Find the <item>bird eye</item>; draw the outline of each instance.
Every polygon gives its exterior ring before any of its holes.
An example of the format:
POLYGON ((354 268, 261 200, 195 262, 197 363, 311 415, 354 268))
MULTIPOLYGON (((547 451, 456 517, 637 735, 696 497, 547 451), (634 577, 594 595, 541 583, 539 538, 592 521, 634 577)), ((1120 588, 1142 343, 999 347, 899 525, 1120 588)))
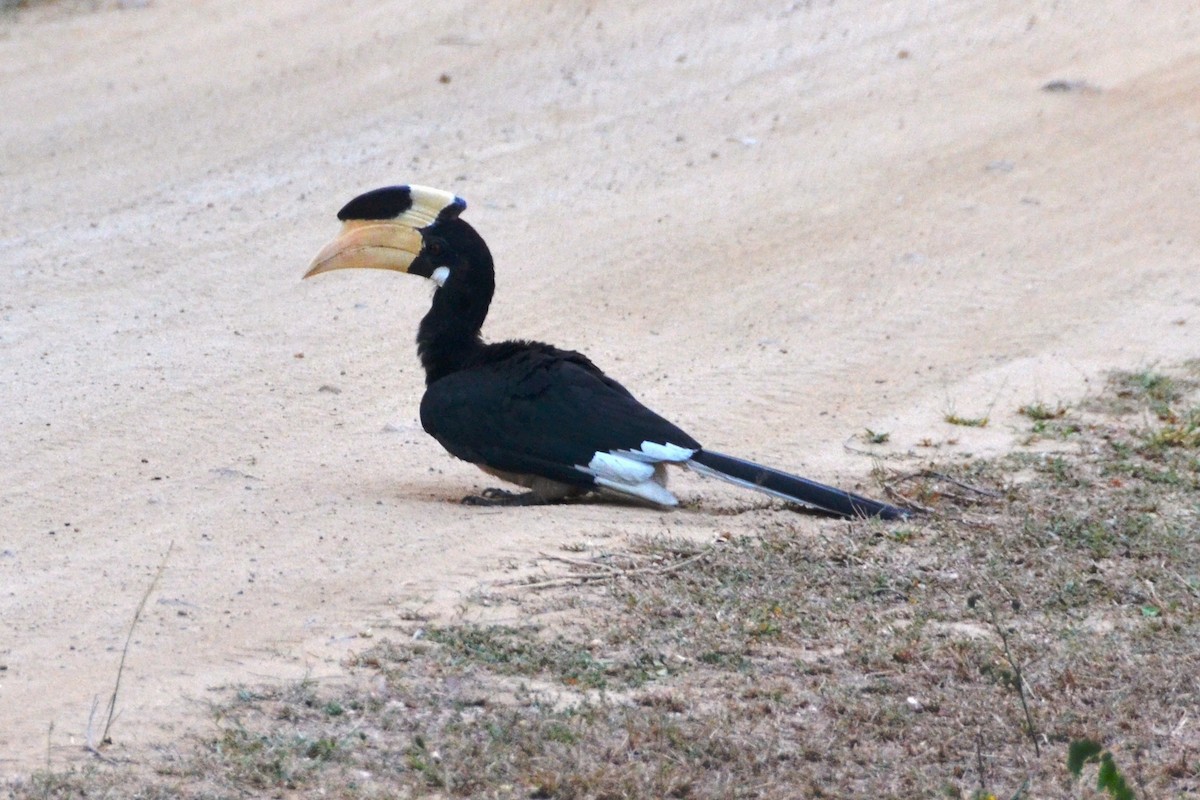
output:
POLYGON ((439 241, 435 240, 430 242, 429 242, 427 247, 428 251, 431 256, 440 256, 443 251, 443 244, 439 241))

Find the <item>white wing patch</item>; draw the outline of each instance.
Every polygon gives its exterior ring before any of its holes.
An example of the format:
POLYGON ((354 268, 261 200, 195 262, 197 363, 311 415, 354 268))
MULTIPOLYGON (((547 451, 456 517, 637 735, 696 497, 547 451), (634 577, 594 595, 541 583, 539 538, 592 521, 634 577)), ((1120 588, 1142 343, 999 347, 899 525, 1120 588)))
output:
POLYGON ((653 477, 655 470, 652 464, 630 458, 621 453, 596 452, 584 471, 596 477, 625 484, 637 484, 648 480, 653 477))
POLYGON ((439 266, 431 272, 430 279, 433 280, 439 287, 443 287, 450 274, 450 269, 445 266, 439 266))
POLYGON ((638 451, 596 452, 587 466, 575 465, 577 469, 593 476, 597 485, 619 493, 637 497, 660 506, 673 507, 679 503, 674 495, 666 489, 662 463, 685 461, 696 451, 668 444, 664 445, 644 442, 638 451))
POLYGON ((695 454, 696 450, 682 447, 672 444, 658 444, 653 442, 643 441, 639 450, 621 450, 616 452, 623 456, 647 463, 659 463, 663 462, 676 463, 682 463, 687 461, 695 454))

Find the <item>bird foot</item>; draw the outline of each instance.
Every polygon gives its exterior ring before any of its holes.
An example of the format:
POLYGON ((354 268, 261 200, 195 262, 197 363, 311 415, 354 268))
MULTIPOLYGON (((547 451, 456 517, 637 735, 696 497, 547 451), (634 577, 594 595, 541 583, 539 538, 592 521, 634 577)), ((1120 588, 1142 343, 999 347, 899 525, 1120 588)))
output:
POLYGON ((479 495, 472 495, 464 497, 460 502, 465 505, 478 506, 520 506, 541 505, 547 502, 545 498, 539 496, 534 492, 516 493, 496 488, 487 488, 479 495))

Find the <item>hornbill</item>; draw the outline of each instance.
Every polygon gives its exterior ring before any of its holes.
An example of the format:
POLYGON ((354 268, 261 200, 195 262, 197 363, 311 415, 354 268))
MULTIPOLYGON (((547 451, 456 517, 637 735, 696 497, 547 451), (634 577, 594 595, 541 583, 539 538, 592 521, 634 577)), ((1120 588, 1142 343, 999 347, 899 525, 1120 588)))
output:
POLYGON ((666 466, 677 465, 788 501, 846 517, 906 518, 909 511, 701 447, 696 439, 640 403, 634 396, 580 353, 533 341, 482 342, 481 331, 494 291, 493 259, 482 237, 460 217, 467 203, 452 193, 415 185, 378 188, 352 199, 338 213, 342 231, 317 254, 304 278, 342 268, 378 268, 418 275, 436 283, 431 309, 420 322, 416 342, 428 385, 419 408, 422 425, 447 451, 492 475, 531 490, 520 495, 493 489, 464 503, 518 505, 553 502, 593 491, 609 491, 663 507, 677 506, 677 499, 666 487, 666 466))

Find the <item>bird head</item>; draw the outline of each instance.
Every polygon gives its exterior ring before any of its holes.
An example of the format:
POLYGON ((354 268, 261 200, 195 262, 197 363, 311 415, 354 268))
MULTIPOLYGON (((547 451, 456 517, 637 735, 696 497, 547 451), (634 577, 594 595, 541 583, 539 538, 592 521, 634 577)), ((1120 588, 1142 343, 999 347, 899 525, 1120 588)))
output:
POLYGON ((449 192, 416 185, 404 185, 379 188, 358 196, 345 205, 337 214, 343 225, 340 233, 320 251, 303 277, 307 278, 322 273, 345 268, 377 268, 408 273, 431 279, 441 287, 457 271, 464 271, 485 263, 489 269, 492 261, 483 241, 469 225, 458 218, 466 206, 465 201, 449 192))

